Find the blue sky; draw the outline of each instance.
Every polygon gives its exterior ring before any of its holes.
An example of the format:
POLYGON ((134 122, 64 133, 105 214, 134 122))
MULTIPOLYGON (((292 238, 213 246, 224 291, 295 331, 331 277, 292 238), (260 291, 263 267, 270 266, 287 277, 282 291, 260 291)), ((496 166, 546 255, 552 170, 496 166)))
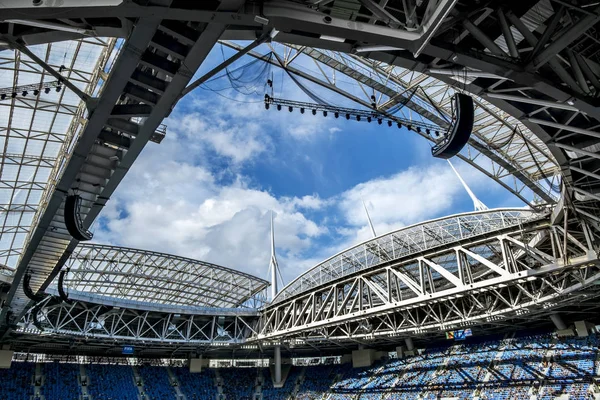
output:
MULTIPOLYGON (((274 211, 278 259, 286 283, 308 268, 336 253, 371 236, 361 201, 366 203, 378 233, 382 233, 424 220, 473 209, 473 204, 446 162, 431 157, 429 144, 413 132, 374 123, 359 122, 287 111, 265 110, 262 101, 264 90, 260 84, 254 95, 245 96, 231 89, 217 92, 200 88, 183 98, 166 121, 168 134, 160 145, 149 143, 112 198, 95 227, 95 241, 176 254, 212 262, 266 277, 269 257, 269 212, 274 211)), ((489 207, 524 205, 494 182, 457 159, 454 164, 478 196, 489 207)), ((288 78, 274 68, 275 96, 309 102, 308 97, 288 78)), ((357 107, 340 96, 310 85, 313 90, 336 105, 357 107)), ((197 76, 222 61, 221 49, 217 45, 197 76)), ((358 93, 360 88, 341 75, 336 82, 346 90, 358 93)), ((297 65, 312 73, 316 71, 315 65, 299 57, 297 65)), ((227 87, 227 80, 223 79, 209 84, 214 89, 227 87)), ((252 60, 245 56, 233 68, 252 60)), ((224 50, 226 57, 232 51, 224 50)))

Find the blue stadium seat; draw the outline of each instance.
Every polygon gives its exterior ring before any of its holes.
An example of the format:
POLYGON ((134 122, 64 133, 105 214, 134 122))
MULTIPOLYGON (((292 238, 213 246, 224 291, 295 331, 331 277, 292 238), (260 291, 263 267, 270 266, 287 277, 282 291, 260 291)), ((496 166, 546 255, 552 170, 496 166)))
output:
MULTIPOLYGON (((257 382, 262 381, 262 400, 288 400, 298 381, 300 385, 296 400, 330 399, 335 400, 406 400, 448 398, 471 399, 477 394, 482 398, 498 400, 528 400, 532 394, 537 394, 539 400, 550 400, 561 394, 569 394, 571 400, 586 400, 590 398, 588 391, 598 369, 598 338, 595 334, 585 338, 560 338, 549 334, 519 335, 509 339, 492 339, 459 343, 453 342, 441 347, 433 347, 413 357, 380 361, 370 367, 354 369, 350 364, 325 365, 304 367, 304 379, 298 380, 302 367, 292 367, 283 388, 274 388, 269 370, 262 368, 223 368, 218 370, 222 380, 223 400, 253 400, 258 388, 257 382)), ((138 400, 138 393, 132 367, 127 365, 92 364, 84 366, 89 378, 87 387, 94 400, 138 400)), ((80 365, 54 362, 43 364, 45 379, 41 392, 47 400, 79 400, 81 392, 78 382, 80 365)), ((13 362, 10 369, 0 371, 0 400, 30 399, 34 393, 33 379, 35 372, 35 363, 13 362)), ((178 382, 179 390, 190 400, 217 400, 216 373, 210 369, 192 375, 187 367, 172 367, 171 371, 178 382)), ((144 391, 148 400, 176 399, 176 389, 172 386, 167 368, 154 366, 139 366, 138 371, 144 383, 144 391)))
POLYGON ((181 391, 187 398, 187 400, 194 400, 215 399, 218 392, 214 381, 215 377, 214 372, 210 369, 205 369, 200 373, 190 373, 188 367, 181 367, 177 368, 171 368, 179 383, 179 387, 181 391))
POLYGON ((89 377, 88 391, 92 396, 94 400, 138 400, 138 392, 134 380, 133 370, 131 366, 125 365, 93 364, 85 365, 86 372, 89 377))
POLYGON ((13 361, 10 369, 0 369, 0 391, 0 398, 7 400, 18 400, 27 399, 34 394, 34 388, 32 384, 32 379, 35 373, 35 364, 27 362, 15 362, 13 361))
POLYGON ((176 393, 169 380, 167 369, 163 367, 151 366, 140 366, 138 370, 144 384, 144 390, 149 400, 161 400, 176 399, 176 393))
POLYGON ((81 393, 78 381, 79 369, 79 364, 51 362, 43 364, 43 372, 45 376, 45 380, 40 392, 45 396, 46 400, 79 400, 81 393))

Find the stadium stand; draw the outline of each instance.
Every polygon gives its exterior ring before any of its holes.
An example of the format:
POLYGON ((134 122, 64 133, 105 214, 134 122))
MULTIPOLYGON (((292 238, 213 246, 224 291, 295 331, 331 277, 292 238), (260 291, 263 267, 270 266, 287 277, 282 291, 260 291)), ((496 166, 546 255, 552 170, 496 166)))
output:
MULTIPOLYGON (((531 334, 505 338, 473 338, 468 342, 452 342, 428 349, 413 357, 382 360, 370 367, 354 369, 350 364, 340 364, 299 367, 292 367, 283 388, 274 388, 269 370, 265 368, 221 368, 217 370, 206 369, 199 373, 190 373, 186 367, 171 367, 172 380, 168 368, 155 366, 138 366, 138 371, 143 384, 138 392, 133 366, 124 365, 94 364, 84 365, 89 381, 87 387, 93 400, 177 399, 177 391, 188 400, 218 399, 231 400, 313 400, 320 399, 343 400, 467 399, 508 400, 530 399, 537 395, 537 400, 551 400, 568 393, 568 400, 585 400, 593 398, 589 391, 600 365, 598 360, 598 336, 561 338, 550 334, 531 334)), ((41 393, 45 400, 79 400, 82 393, 79 387, 79 364, 55 363, 42 363, 41 393)), ((9 370, 0 370, 0 400, 34 399, 36 364, 24 362, 14 362, 9 370)))
POLYGON ((135 385, 132 367, 124 365, 89 364, 85 366, 87 374, 89 378, 88 390, 94 400, 138 400, 138 391, 135 385))
POLYGON ((233 399, 240 400, 252 400, 256 391, 258 385, 257 381, 261 373, 260 370, 252 368, 226 368, 224 369, 220 369, 220 375, 223 380, 223 392, 227 400, 233 399))
POLYGON ((303 400, 327 398, 334 399, 436 399, 442 398, 469 399, 473 398, 506 400, 521 399, 530 399, 532 395, 538 395, 538 399, 553 399, 562 394, 569 394, 569 400, 581 400, 591 398, 588 389, 597 369, 598 338, 594 335, 587 338, 557 338, 550 335, 538 335, 498 340, 459 344, 444 348, 432 348, 420 355, 402 360, 391 360, 362 369, 339 366, 337 375, 341 378, 336 382, 336 376, 326 376, 327 367, 307 368, 306 375, 297 398, 303 400))
POLYGON ((9 400, 16 400, 27 399, 34 394, 33 383, 33 378, 35 371, 35 364, 27 362, 13 362, 10 369, 0 369, 0 394, 2 399, 9 400))
POLYGON ((214 372, 210 369, 206 369, 199 373, 190 373, 188 367, 171 368, 180 385, 179 387, 182 393, 186 396, 187 400, 191 400, 214 399, 217 392, 214 372))
POLYGON ((299 376, 301 369, 297 367, 292 367, 282 388, 274 388, 273 383, 270 372, 266 369, 262 371, 264 379, 263 378, 264 385, 262 386, 262 390, 263 398, 267 399, 280 400, 287 400, 291 395, 299 376))
POLYGON ((322 398, 323 394, 328 392, 331 385, 341 373, 341 366, 334 364, 332 365, 320 365, 306 368, 304 378, 301 384, 300 391, 296 397, 297 400, 313 400, 322 398))
POLYGON ((54 399, 69 400, 79 400, 81 393, 78 382, 78 378, 79 364, 71 364, 54 362, 52 363, 45 363, 43 369, 45 377, 44 383, 41 388, 41 393, 45 396, 46 400, 54 399))
POLYGON ((175 398, 175 392, 169 380, 166 368, 154 366, 141 366, 138 370, 143 382, 144 391, 147 399, 152 400, 172 399, 175 398))

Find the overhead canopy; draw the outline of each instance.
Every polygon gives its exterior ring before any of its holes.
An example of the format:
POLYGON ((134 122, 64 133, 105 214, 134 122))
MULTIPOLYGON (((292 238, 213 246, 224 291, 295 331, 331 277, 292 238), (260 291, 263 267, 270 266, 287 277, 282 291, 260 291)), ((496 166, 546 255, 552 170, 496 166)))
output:
POLYGON ((79 293, 86 293, 111 299, 120 299, 155 304, 226 308, 243 307, 253 307, 249 303, 268 286, 268 282, 257 277, 228 268, 205 262, 161 253, 114 246, 90 244, 80 244, 65 264, 70 270, 64 280, 65 291, 75 290, 79 293))
POLYGON ((497 209, 465 213, 440 218, 412 225, 361 243, 337 254, 312 268, 297 278, 280 291, 272 303, 278 303, 296 295, 310 291, 319 286, 363 270, 388 262, 421 253, 440 246, 446 246, 479 236, 517 226, 544 218, 545 214, 526 209, 497 209))

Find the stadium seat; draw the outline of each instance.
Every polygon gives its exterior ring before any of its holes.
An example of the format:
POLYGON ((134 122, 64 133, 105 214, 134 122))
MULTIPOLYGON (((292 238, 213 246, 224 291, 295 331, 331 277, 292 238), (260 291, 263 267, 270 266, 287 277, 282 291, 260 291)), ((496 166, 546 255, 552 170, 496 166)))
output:
MULTIPOLYGON (((265 368, 221 368, 216 372, 208 367, 200 373, 190 373, 188 367, 170 367, 174 380, 169 379, 169 369, 161 366, 139 366, 138 371, 143 383, 139 392, 135 382, 133 368, 128 365, 100 364, 86 364, 85 369, 88 379, 87 389, 93 400, 138 400, 141 393, 146 400, 178 399, 176 387, 187 400, 290 400, 298 382, 299 386, 295 400, 329 399, 334 400, 432 400, 441 398, 470 399, 478 395, 481 399, 510 400, 530 399, 533 394, 540 400, 552 400, 559 395, 569 394, 569 400, 585 400, 589 398, 588 391, 598 372, 598 339, 596 335, 583 338, 561 338, 551 334, 530 335, 516 335, 512 338, 483 338, 466 342, 449 342, 444 345, 430 348, 415 356, 402 359, 393 358, 380 361, 369 367, 353 369, 350 364, 339 364, 298 367, 292 367, 282 388, 273 388, 270 371, 265 368), (221 383, 217 386, 217 375, 221 383)), ((82 393, 78 382, 80 365, 76 364, 52 362, 43 364, 42 372, 45 377, 40 391, 46 400, 79 400, 82 393)), ((35 389, 33 382, 35 363, 14 362, 9 370, 0 370, 0 400, 32 399, 35 389)))

